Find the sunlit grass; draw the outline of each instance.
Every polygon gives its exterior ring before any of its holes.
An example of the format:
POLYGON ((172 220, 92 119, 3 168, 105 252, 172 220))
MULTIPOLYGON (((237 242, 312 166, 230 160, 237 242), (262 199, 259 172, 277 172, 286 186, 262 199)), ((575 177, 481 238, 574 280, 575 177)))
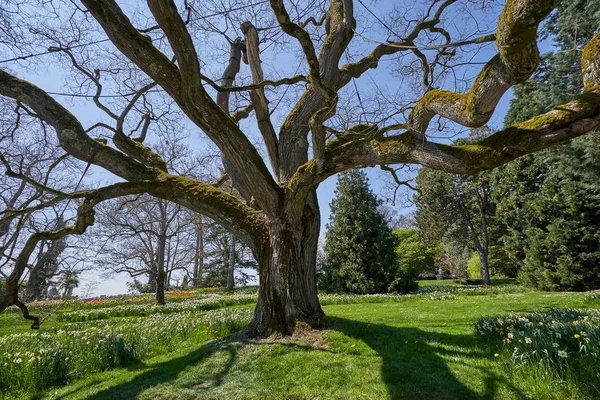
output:
MULTIPOLYGON (((67 386, 39 392, 34 390, 20 396, 24 398, 97 399, 165 398, 174 399, 258 399, 309 398, 332 399, 452 399, 461 398, 522 399, 525 392, 531 398, 586 398, 576 378, 562 379, 535 368, 516 368, 494 343, 476 338, 472 324, 484 316, 517 313, 544 312, 556 307, 582 308, 600 306, 583 293, 516 292, 513 286, 485 289, 452 287, 453 299, 430 298, 431 293, 447 293, 443 290, 408 296, 370 296, 322 295, 322 302, 328 317, 328 326, 321 332, 309 332, 303 337, 283 341, 247 340, 240 336, 222 337, 240 328, 250 316, 250 304, 206 312, 188 310, 185 315, 157 313, 142 317, 123 317, 69 324, 51 318, 41 331, 55 336, 62 331, 56 347, 66 351, 61 357, 75 363, 67 386), (201 315, 236 310, 246 313, 245 320, 212 332, 201 325, 201 315), (95 341, 78 339, 100 331, 117 339, 122 334, 123 346, 109 347, 119 353, 118 363, 103 362, 116 359, 99 356, 111 352, 103 350, 94 355, 95 341), (182 330, 169 323, 170 319, 176 320, 182 330)), ((0 327, 8 321, 18 323, 18 314, 0 315, 0 327)), ((28 352, 38 355, 35 343, 25 343, 28 352)), ((27 382, 36 389, 35 374, 30 374, 27 382)), ((14 392, 8 398, 19 398, 14 392)), ((79 312, 67 309, 66 314, 79 312)))

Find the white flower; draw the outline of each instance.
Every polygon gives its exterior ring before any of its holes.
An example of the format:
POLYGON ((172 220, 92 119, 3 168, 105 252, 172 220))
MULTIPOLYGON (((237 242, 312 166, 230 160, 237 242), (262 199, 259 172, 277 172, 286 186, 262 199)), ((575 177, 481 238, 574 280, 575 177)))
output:
POLYGON ((562 358, 567 358, 568 356, 566 351, 560 350, 558 352, 558 356, 562 358))

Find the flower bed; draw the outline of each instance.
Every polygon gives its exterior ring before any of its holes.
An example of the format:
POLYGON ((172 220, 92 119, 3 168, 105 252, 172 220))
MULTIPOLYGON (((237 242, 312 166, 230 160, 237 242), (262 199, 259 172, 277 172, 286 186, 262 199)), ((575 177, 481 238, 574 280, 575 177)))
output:
POLYGON ((0 337, 0 393, 16 393, 65 384, 73 379, 96 372, 114 368, 154 356, 176 350, 183 341, 191 339, 199 342, 228 335, 242 329, 250 320, 252 311, 244 309, 223 309, 199 313, 188 311, 169 314, 156 314, 143 318, 130 318, 117 322, 115 320, 68 324, 58 329, 41 332, 18 334, 0 337))

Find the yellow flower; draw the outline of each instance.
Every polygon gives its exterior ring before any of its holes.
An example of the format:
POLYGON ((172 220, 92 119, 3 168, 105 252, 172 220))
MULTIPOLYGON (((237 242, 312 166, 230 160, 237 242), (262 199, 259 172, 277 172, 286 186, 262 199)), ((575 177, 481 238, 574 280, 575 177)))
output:
POLYGON ((574 333, 574 338, 578 339, 579 337, 580 339, 580 335, 576 333, 575 335, 574 333))
POLYGON ((356 346, 357 345, 353 344, 352 343, 351 348, 355 348, 356 346))
POLYGON ((499 355, 500 354, 496 353, 495 352, 494 357, 498 357, 499 355))

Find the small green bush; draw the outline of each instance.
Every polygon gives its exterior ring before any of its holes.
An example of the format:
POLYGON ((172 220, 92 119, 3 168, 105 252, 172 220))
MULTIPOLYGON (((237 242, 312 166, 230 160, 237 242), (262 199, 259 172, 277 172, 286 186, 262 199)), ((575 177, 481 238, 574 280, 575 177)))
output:
POLYGON ((467 268, 469 276, 470 279, 475 280, 481 280, 482 278, 481 269, 481 265, 478 252, 474 252, 469 260, 467 264, 467 268))

